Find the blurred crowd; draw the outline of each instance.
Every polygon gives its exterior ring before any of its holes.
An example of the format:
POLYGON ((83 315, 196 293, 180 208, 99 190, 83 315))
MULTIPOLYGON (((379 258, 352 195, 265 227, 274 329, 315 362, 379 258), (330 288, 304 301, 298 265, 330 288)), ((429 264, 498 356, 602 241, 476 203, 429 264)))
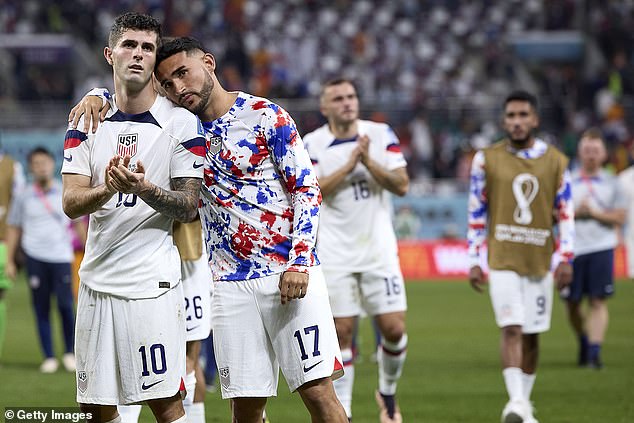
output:
POLYGON ((19 53, 0 67, 0 78, 14 82, 0 89, 0 104, 9 97, 19 100, 76 100, 88 87, 108 80, 108 70, 100 55, 112 18, 125 9, 153 14, 164 22, 165 35, 195 35, 220 59, 219 75, 227 88, 245 90, 261 96, 283 99, 304 133, 323 123, 315 104, 311 111, 295 106, 302 99, 315 99, 322 82, 330 77, 344 75, 357 81, 366 117, 389 122, 398 132, 409 160, 412 177, 465 178, 473 150, 486 145, 497 137, 500 99, 518 85, 531 89, 540 97, 545 136, 573 156, 578 135, 590 125, 602 126, 609 142, 611 162, 618 171, 628 164, 627 150, 632 140, 628 120, 634 113, 634 73, 632 68, 634 1, 516 0, 401 0, 395 1, 373 0, 193 0, 185 2, 170 0, 0 0, 0 37, 4 34, 68 34, 86 44, 103 72, 83 81, 72 80, 63 54, 47 63, 19 53), (532 61, 518 55, 507 40, 526 31, 578 31, 584 44, 580 57, 532 61))

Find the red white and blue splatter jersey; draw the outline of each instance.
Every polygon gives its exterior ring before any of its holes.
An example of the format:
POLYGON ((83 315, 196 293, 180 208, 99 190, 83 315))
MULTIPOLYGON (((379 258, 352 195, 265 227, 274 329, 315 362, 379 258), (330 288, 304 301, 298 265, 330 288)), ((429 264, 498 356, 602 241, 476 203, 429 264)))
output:
MULTIPOLYGON (((205 146, 204 130, 197 117, 185 109, 175 106, 166 98, 158 96, 149 111, 139 114, 127 114, 117 109, 115 103, 95 134, 86 134, 78 130, 68 129, 65 139, 62 173, 90 176, 92 187, 104 184, 105 169, 110 159, 117 154, 128 154, 132 156, 131 165, 140 160, 145 168, 145 179, 168 191, 173 178, 202 178, 205 146)), ((173 219, 159 213, 135 195, 117 193, 100 209, 90 215, 89 227, 85 255, 79 271, 81 281, 94 290, 128 298, 153 298, 176 286, 180 280, 180 259, 172 237, 173 219)))
MULTIPOLYGON (((351 173, 347 175, 341 185, 331 194, 323 198, 322 210, 317 247, 318 254, 324 268, 359 272, 368 271, 398 262, 397 242, 392 223, 392 194, 378 183, 363 164, 359 162, 351 173)), ((349 159, 352 152, 357 147, 357 137, 346 139, 336 139, 327 124, 304 136, 304 140, 318 176, 328 176, 341 168, 349 159)), ((406 163, 397 136, 387 124, 363 120, 358 120, 358 133, 370 137, 369 152, 371 158, 389 171, 404 167, 406 163)))
MULTIPOLYGON (((468 254, 470 267, 483 264, 480 251, 486 239, 488 218, 488 200, 486 190, 486 177, 485 156, 482 151, 478 151, 473 158, 470 179, 470 187, 468 205, 468 218, 469 226, 467 235, 468 241, 468 254)), ((572 197, 570 172, 566 170, 562 175, 562 179, 558 188, 553 206, 553 215, 558 223, 559 245, 557 251, 561 260, 571 262, 574 256, 573 250, 574 230, 574 208, 572 197)), ((542 139, 536 139, 532 147, 515 151, 516 156, 525 159, 537 159, 546 153, 548 146, 542 139)))
POLYGON ((214 280, 245 280, 281 273, 287 270, 307 271, 309 267, 319 264, 315 251, 321 197, 317 179, 307 152, 290 115, 282 108, 266 99, 239 92, 236 101, 226 114, 211 122, 203 123, 208 137, 205 164, 201 214, 214 280))

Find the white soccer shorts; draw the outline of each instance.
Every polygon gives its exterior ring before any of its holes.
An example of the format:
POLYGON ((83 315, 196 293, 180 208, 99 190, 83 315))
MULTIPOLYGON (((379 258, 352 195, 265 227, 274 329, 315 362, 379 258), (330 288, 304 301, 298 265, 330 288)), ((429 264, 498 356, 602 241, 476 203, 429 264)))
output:
POLYGON ((182 281, 185 298, 186 330, 186 341, 193 341, 206 339, 209 335, 211 330, 211 294, 213 287, 212 277, 206 255, 204 253, 199 259, 191 261, 187 260, 182 261, 181 267, 182 273, 182 281))
POLYGON ((333 314, 335 318, 360 316, 364 310, 368 315, 373 316, 394 312, 401 312, 407 309, 406 291, 403 277, 398 262, 386 268, 370 271, 355 273, 324 269, 333 314))
POLYGON ((98 292, 81 283, 78 301, 75 338, 77 390, 77 403, 106 405, 129 404, 154 399, 172 397, 182 389, 182 379, 185 374, 185 325, 182 284, 180 284, 156 298, 140 299, 128 299, 98 292))
POLYGON ((490 270, 489 277, 489 291, 495 315, 497 325, 502 328, 507 326, 518 325, 522 327, 523 333, 528 334, 541 333, 549 330, 551 318, 553 301, 553 276, 550 272, 542 278, 521 276, 515 272, 504 270, 490 270))
POLYGON ((270 397, 276 395, 280 368, 292 392, 307 382, 327 377, 337 378, 343 374, 342 360, 323 275, 319 267, 312 267, 310 271, 308 290, 305 297, 282 305, 278 286, 280 274, 242 281, 219 281, 215 283, 212 305, 212 318, 213 336, 220 383, 223 398, 250 397, 270 397))

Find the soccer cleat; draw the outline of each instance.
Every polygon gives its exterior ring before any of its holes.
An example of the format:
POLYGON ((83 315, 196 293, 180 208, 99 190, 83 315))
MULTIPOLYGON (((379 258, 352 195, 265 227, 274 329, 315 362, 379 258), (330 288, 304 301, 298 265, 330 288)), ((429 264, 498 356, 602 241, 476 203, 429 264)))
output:
POLYGON ((73 353, 66 353, 63 355, 62 362, 64 367, 66 371, 71 372, 75 372, 76 370, 76 364, 75 357, 73 353))
POLYGON ((523 423, 539 423, 537 419, 533 416, 536 411, 531 402, 528 403, 527 413, 523 423))
POLYGON ((41 373, 52 373, 56 372, 59 366, 59 361, 55 358, 47 358, 41 364, 39 369, 41 373))
POLYGON ((502 423, 523 423, 527 414, 527 404, 523 401, 514 400, 516 401, 509 401, 504 408, 502 413, 501 420, 502 423))
POLYGON ((386 395, 382 394, 377 390, 375 393, 375 399, 380 409, 380 423, 402 423, 402 417, 394 395, 386 395))
POLYGON ((594 359, 589 361, 587 365, 588 368, 596 370, 601 370, 603 367, 603 363, 598 356, 594 359))

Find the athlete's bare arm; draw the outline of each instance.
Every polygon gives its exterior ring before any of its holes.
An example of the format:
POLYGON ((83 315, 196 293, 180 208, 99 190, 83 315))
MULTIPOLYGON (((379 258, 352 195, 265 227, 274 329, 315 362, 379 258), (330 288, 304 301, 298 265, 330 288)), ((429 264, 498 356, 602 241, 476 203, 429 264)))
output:
POLYGON ((403 196, 407 193, 409 186, 409 178, 405 167, 392 170, 391 171, 386 169, 378 163, 370 158, 369 151, 369 137, 366 135, 361 135, 358 139, 359 146, 361 154, 360 161, 363 163, 374 178, 382 187, 399 196, 403 196))
POLYGON ((108 174, 109 166, 105 169, 105 183, 95 187, 91 187, 91 177, 77 174, 62 174, 63 186, 63 209, 66 215, 73 219, 92 213, 100 209, 103 205, 107 203, 110 199, 117 191, 112 185, 108 174))
POLYGON ((134 172, 129 169, 130 157, 126 156, 123 160, 110 168, 109 174, 112 185, 117 191, 128 194, 135 194, 155 210, 180 222, 186 223, 195 220, 198 215, 197 211, 202 180, 197 178, 174 178, 171 182, 173 190, 167 190, 153 184, 145 179, 145 170, 143 165, 140 161, 136 161, 136 168, 134 172))
POLYGON ((81 117, 85 116, 83 129, 81 130, 88 135, 90 129, 91 133, 95 133, 99 124, 105 120, 105 116, 110 108, 108 101, 104 103, 101 97, 92 95, 85 95, 71 110, 68 117, 69 123, 73 129, 76 129, 81 117))
POLYGON ((345 165, 330 175, 318 178, 321 192, 323 196, 327 196, 333 193, 342 182, 344 181, 345 177, 353 171, 360 159, 360 148, 354 149, 345 165))

